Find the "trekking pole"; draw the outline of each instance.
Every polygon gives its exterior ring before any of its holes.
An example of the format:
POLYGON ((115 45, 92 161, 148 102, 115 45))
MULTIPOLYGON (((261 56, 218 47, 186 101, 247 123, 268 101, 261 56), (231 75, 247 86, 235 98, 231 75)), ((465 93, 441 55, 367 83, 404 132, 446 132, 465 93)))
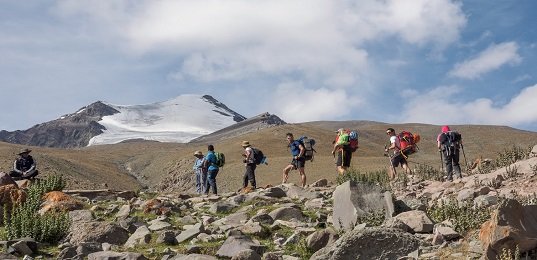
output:
POLYGON ((385 144, 384 149, 386 153, 384 155, 388 157, 389 161, 389 165, 391 170, 394 170, 392 171, 394 175, 393 178, 395 179, 396 175, 397 176, 395 167, 393 165, 392 160, 392 156, 390 156, 389 151, 390 150, 386 151, 387 149, 387 144, 386 146, 385 144))
POLYGON ((443 165, 444 165, 443 159, 443 155, 441 150, 439 150, 441 162, 441 167, 442 173, 444 173, 444 169, 443 165))
POLYGON ((469 166, 467 162, 467 160, 465 154, 464 148, 462 143, 459 145, 461 145, 462 153, 463 151, 463 156, 465 161, 466 169, 465 169, 468 175, 469 166))

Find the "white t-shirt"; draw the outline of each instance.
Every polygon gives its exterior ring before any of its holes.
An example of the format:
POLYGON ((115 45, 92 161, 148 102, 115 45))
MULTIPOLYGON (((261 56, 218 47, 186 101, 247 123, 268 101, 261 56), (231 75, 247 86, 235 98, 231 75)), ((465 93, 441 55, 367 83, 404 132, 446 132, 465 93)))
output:
POLYGON ((253 150, 250 146, 245 148, 245 154, 248 154, 249 152, 249 156, 246 158, 247 163, 253 163, 255 162, 254 158, 254 154, 253 150))
POLYGON ((394 153, 399 153, 400 151, 400 142, 399 138, 396 137, 398 136, 391 136, 390 138, 390 142, 391 144, 395 143, 394 153))

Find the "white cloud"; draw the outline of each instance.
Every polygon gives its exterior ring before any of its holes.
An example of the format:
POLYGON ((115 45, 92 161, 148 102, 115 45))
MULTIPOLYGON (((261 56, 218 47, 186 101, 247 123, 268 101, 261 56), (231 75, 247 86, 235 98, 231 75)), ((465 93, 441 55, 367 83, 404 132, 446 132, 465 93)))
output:
POLYGON ((320 82, 331 88, 348 87, 358 83, 368 69, 368 55, 362 46, 364 42, 393 37, 408 43, 420 45, 429 44, 442 48, 458 39, 460 30, 467 23, 459 3, 448 0, 429 1, 425 0, 407 1, 390 0, 384 1, 367 0, 357 1, 333 0, 273 0, 267 1, 229 0, 224 2, 216 0, 165 0, 159 1, 118 2, 114 4, 79 1, 60 2, 59 12, 64 16, 74 16, 81 14, 94 18, 90 21, 103 29, 111 29, 118 36, 121 47, 139 54, 172 54, 181 60, 181 66, 171 73, 172 77, 180 80, 189 79, 204 82, 223 80, 238 80, 265 76, 276 77, 298 74, 304 79, 320 82))
POLYGON ((310 89, 306 88, 301 82, 288 82, 278 85, 275 91, 269 102, 270 111, 275 111, 276 114, 282 117, 282 119, 288 122, 301 122, 331 119, 329 120, 339 119, 350 111, 354 110, 365 102, 360 98, 355 96, 349 96, 347 92, 343 89, 335 90, 331 90, 326 88, 310 89))
POLYGON ((514 42, 507 42, 491 46, 473 58, 456 64, 454 68, 449 73, 450 75, 461 78, 470 79, 474 79, 478 78, 482 75, 497 69, 506 64, 515 65, 521 62, 522 58, 518 55, 518 44, 514 42))
POLYGON ((422 122, 436 124, 485 124, 508 125, 517 125, 537 123, 537 109, 535 109, 535 100, 537 100, 537 84, 523 89, 506 104, 498 106, 492 100, 485 98, 481 98, 466 102, 458 101, 456 95, 461 93, 461 88, 456 86, 442 86, 408 100, 404 108, 403 117, 408 122, 422 122))

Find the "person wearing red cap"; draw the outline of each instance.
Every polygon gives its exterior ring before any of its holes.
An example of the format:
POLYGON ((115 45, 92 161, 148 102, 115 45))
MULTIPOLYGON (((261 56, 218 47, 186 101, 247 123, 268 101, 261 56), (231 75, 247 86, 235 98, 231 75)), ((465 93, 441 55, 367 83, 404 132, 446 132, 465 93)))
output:
POLYGON ((448 181, 453 181, 453 173, 457 178, 462 178, 462 176, 459 161, 460 153, 460 149, 462 142, 462 138, 460 133, 453 131, 447 125, 441 126, 441 132, 437 138, 437 146, 442 156, 444 165, 446 166, 446 177, 448 181))

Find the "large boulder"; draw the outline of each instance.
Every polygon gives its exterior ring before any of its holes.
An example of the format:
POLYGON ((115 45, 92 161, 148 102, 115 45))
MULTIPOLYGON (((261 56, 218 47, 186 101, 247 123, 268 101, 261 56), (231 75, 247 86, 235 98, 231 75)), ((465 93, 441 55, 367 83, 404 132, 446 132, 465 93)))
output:
POLYGON ((93 242, 108 243, 118 245, 123 245, 128 240, 129 236, 128 231, 121 227, 116 224, 105 222, 89 221, 91 222, 80 222, 75 226, 70 226, 70 231, 68 235, 68 241, 73 245, 77 245, 84 242, 93 242))
POLYGON ((373 185, 348 181, 336 187, 333 193, 333 217, 334 227, 338 230, 344 229, 349 230, 353 229, 357 223, 360 216, 372 213, 385 212, 387 218, 392 217, 394 213, 394 205, 391 193, 387 192, 383 193, 380 187, 373 185))
POLYGON ((419 239, 408 233, 395 229, 390 229, 374 227, 370 228, 355 229, 346 233, 333 244, 318 251, 313 254, 310 260, 341 260, 354 259, 358 260, 383 259, 397 259, 417 250, 420 243, 419 239))
POLYGON ((399 220, 406 225, 411 228, 412 231, 416 233, 431 233, 433 230, 434 224, 431 219, 427 216, 425 212, 417 210, 410 211, 404 212, 394 217, 399 220))
POLYGON ((517 245, 520 252, 523 253, 528 251, 537 247, 537 205, 522 206, 518 201, 509 199, 494 211, 490 219, 481 226, 479 237, 485 250, 486 259, 495 259, 501 253, 504 248, 514 251, 517 245))

